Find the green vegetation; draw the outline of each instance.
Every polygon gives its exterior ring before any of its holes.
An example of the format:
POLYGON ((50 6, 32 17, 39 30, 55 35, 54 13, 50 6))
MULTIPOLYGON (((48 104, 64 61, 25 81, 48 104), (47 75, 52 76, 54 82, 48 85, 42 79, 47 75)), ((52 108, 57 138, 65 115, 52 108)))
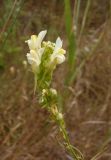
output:
POLYGON ((20 13, 21 8, 23 4, 23 0, 17 1, 15 0, 14 2, 10 0, 5 0, 7 1, 3 1, 4 10, 5 14, 3 14, 3 17, 0 22, 0 25, 2 29, 1 28, 0 39, 1 43, 0 48, 1 51, 0 56, 1 57, 0 60, 0 66, 3 67, 4 65, 4 54, 15 54, 19 52, 21 52, 21 48, 15 43, 15 40, 17 36, 18 28, 20 28, 20 24, 18 20, 18 17, 20 13), (11 46, 13 47, 10 47, 11 46))

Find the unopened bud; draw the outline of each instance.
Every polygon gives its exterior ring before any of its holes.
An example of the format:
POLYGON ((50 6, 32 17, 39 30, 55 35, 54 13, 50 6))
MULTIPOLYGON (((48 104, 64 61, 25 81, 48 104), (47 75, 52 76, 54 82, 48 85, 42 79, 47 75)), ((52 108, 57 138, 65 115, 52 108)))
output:
POLYGON ((55 89, 51 88, 50 90, 52 94, 57 95, 57 91, 55 89))

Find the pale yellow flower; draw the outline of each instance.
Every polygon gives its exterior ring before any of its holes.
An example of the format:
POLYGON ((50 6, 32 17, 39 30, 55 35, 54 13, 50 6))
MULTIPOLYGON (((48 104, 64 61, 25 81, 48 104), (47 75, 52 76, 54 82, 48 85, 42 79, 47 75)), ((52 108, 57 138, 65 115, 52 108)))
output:
POLYGON ((51 93, 55 95, 57 95, 57 91, 55 89, 51 88, 50 89, 51 93))
POLYGON ((27 56, 26 54, 29 64, 31 64, 33 72, 34 71, 35 72, 38 68, 41 62, 41 57, 43 53, 44 49, 45 48, 42 48, 37 51, 39 52, 37 52, 34 50, 30 50, 30 53, 27 53, 27 56))
POLYGON ((39 51, 37 50, 41 48, 41 44, 47 32, 45 29, 45 31, 41 31, 38 35, 39 36, 33 35, 32 34, 31 39, 27 40, 26 43, 28 43, 29 49, 32 50, 39 51))
POLYGON ((62 48, 62 40, 58 37, 55 44, 54 50, 51 56, 51 62, 52 64, 55 60, 57 64, 60 64, 64 62, 65 60, 65 56, 63 55, 67 52, 63 49, 62 48))
POLYGON ((45 49, 41 47, 41 42, 42 44, 43 39, 45 36, 47 32, 45 29, 45 31, 41 31, 38 35, 39 36, 33 35, 32 34, 31 39, 27 40, 26 43, 28 43, 28 44, 30 51, 28 54, 27 52, 27 56, 26 54, 29 64, 31 64, 32 68, 32 69, 34 72, 37 71, 38 68, 41 62, 41 58, 43 54, 44 50, 45 49))

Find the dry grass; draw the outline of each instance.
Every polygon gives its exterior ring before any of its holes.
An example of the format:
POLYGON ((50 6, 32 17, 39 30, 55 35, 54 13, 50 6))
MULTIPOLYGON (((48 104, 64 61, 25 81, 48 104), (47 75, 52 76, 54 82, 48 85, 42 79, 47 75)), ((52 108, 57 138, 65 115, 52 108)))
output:
MULTIPOLYGON (((30 72, 25 70, 20 60, 25 51, 25 48, 20 55, 14 56, 11 59, 11 55, 5 58, 7 63, 8 63, 3 72, 1 72, 0 85, 0 146, 0 160, 69 160, 71 159, 60 145, 59 147, 57 140, 61 137, 57 133, 57 129, 55 125, 51 123, 48 117, 48 113, 44 110, 40 108, 37 102, 38 100, 33 91, 33 79, 30 72), (18 58, 20 63, 14 61, 18 58)), ((111 50, 110 45, 111 43, 110 22, 102 19, 102 13, 100 12, 100 22, 106 23, 104 27, 104 34, 98 47, 89 57, 85 62, 84 66, 79 72, 76 80, 72 86, 68 87, 69 92, 68 97, 63 99, 63 103, 66 111, 65 117, 71 142, 81 150, 85 156, 86 160, 89 160, 97 153, 102 151, 105 145, 107 148, 100 158, 100 160, 111 160, 111 143, 110 139, 111 135, 111 87, 111 50)), ((56 7, 53 1, 48 8, 48 1, 43 1, 45 7, 40 10, 42 3, 37 3, 38 7, 31 1, 24 6, 27 11, 31 6, 33 13, 31 10, 27 13, 22 13, 21 21, 24 22, 23 29, 23 34, 26 35, 41 30, 42 24, 45 28, 51 25, 53 20, 53 26, 59 27, 62 36, 62 29, 64 29, 64 25, 59 23, 59 16, 64 13, 59 4, 56 7), (47 18, 49 11, 53 13, 47 18), (44 13, 44 8, 47 9, 46 15, 44 13), (35 21, 37 15, 39 20, 35 21), (28 19, 29 23, 27 24, 28 19)), ((65 96, 62 91, 66 91, 68 89, 63 85, 63 80, 65 76, 66 65, 63 65, 55 74, 55 81, 53 85, 60 90, 63 96, 65 96)), ((80 48, 78 56, 78 64, 86 55, 85 51, 81 57, 81 49, 85 46, 89 46, 88 39, 90 34, 86 34, 82 36, 83 41, 80 45, 80 48)), ((92 15, 92 21, 87 24, 87 28, 94 31, 95 35, 92 39, 97 38, 100 32, 96 28, 100 27, 102 23, 94 23, 92 15)), ((53 39, 57 32, 50 29, 50 33, 53 39)), ((99 7, 100 11, 105 8, 102 3, 99 7)), ((99 30, 102 31, 103 28, 99 30)), ((107 6, 105 10, 106 12, 107 6)))

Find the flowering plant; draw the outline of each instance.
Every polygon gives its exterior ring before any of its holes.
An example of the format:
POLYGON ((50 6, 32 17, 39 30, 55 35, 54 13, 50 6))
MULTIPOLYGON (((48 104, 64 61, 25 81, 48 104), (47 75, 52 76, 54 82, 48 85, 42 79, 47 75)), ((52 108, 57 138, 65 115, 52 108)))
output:
POLYGON ((31 65, 32 71, 34 73, 35 77, 35 90, 37 85, 38 87, 43 89, 49 87, 50 84, 53 71, 56 67, 59 64, 63 63, 65 60, 65 56, 63 55, 67 52, 63 49, 62 48, 62 40, 58 37, 55 44, 49 41, 48 42, 44 41, 43 40, 47 32, 46 29, 45 31, 41 31, 38 35, 39 36, 33 35, 32 34, 31 39, 27 40, 26 43, 28 43, 29 49, 30 50, 28 54, 27 52, 27 58, 30 65, 31 65))
POLYGON ((63 63, 65 60, 65 55, 66 51, 62 48, 62 40, 58 37, 55 43, 48 41, 43 41, 44 38, 47 32, 46 29, 45 31, 41 31, 38 35, 39 36, 33 35, 32 34, 31 39, 27 40, 26 43, 28 43, 29 49, 29 53, 27 53, 27 58, 30 65, 31 65, 32 71, 34 73, 35 81, 35 90, 37 89, 40 93, 40 97, 39 101, 42 106, 48 110, 51 115, 52 119, 56 122, 59 128, 63 138, 64 142, 65 143, 63 143, 66 149, 74 159, 75 160, 83 160, 83 157, 81 153, 76 148, 71 145, 69 140, 63 116, 63 114, 59 111, 57 97, 57 91, 54 89, 50 87, 51 83, 52 77, 53 72, 57 65, 63 63))

